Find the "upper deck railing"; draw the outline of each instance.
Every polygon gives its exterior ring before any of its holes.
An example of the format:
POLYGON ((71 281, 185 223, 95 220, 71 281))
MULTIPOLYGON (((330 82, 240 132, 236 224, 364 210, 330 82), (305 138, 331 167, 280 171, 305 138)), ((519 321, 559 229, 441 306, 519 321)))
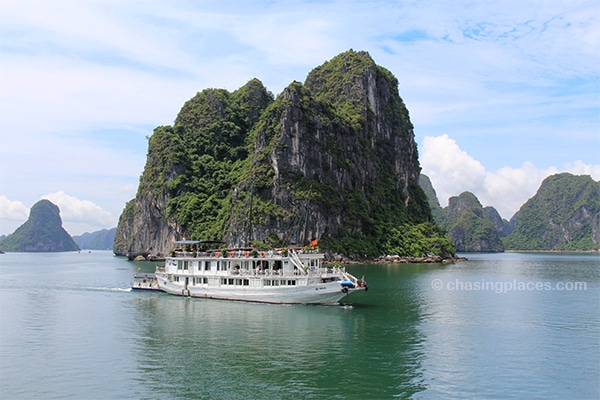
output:
POLYGON ((285 258, 289 256, 289 252, 293 251, 300 256, 308 254, 311 255, 316 255, 321 254, 318 250, 312 249, 302 249, 282 250, 278 249, 274 250, 261 250, 231 249, 225 250, 192 251, 176 250, 171 253, 171 257, 180 258, 195 258, 204 259, 209 258, 213 259, 222 258, 245 259, 276 258, 285 258))

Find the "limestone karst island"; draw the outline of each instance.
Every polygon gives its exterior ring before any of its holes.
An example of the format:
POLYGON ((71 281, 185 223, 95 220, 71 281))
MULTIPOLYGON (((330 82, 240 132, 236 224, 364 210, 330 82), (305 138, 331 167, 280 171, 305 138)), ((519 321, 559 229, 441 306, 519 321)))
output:
POLYGON ((120 218, 115 239, 115 253, 133 258, 140 255, 163 257, 171 251, 174 241, 180 239, 222 240, 232 246, 259 245, 266 248, 295 244, 303 247, 318 239, 319 247, 333 254, 362 257, 375 257, 384 254, 399 254, 418 257, 429 255, 449 258, 454 256, 454 249, 439 226, 434 222, 426 196, 418 183, 420 169, 413 129, 408 112, 398 92, 398 81, 386 68, 376 65, 368 53, 350 50, 311 70, 304 83, 293 82, 275 98, 257 78, 232 93, 223 89, 205 89, 184 104, 173 125, 157 127, 149 140, 147 160, 135 198, 129 202, 120 218))

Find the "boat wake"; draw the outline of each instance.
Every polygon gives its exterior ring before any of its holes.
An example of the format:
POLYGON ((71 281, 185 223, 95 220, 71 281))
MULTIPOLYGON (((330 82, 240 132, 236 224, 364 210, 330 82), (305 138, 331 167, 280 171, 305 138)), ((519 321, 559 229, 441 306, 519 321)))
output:
POLYGON ((130 288, 122 288, 102 287, 83 287, 79 289, 82 291, 87 291, 106 292, 130 292, 133 290, 130 288))

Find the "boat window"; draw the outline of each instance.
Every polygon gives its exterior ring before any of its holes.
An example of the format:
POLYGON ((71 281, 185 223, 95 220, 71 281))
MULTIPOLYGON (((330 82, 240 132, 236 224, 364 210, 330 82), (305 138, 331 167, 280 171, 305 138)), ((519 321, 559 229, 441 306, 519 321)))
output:
POLYGON ((243 286, 249 286, 249 279, 243 279, 243 286))

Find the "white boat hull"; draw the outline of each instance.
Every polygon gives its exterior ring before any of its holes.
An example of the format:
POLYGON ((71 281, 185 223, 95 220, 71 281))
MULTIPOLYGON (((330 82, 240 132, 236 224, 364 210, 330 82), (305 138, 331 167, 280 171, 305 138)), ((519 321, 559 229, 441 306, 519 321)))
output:
POLYGON ((159 283, 159 287, 165 292, 173 295, 226 300, 254 302, 277 304, 312 304, 333 305, 337 304, 345 297, 356 291, 363 290, 362 288, 343 288, 339 281, 327 283, 302 286, 288 287, 255 288, 251 287, 235 287, 231 288, 215 287, 214 288, 189 285, 187 287, 183 284, 176 282, 169 282, 166 276, 157 275, 159 283))

